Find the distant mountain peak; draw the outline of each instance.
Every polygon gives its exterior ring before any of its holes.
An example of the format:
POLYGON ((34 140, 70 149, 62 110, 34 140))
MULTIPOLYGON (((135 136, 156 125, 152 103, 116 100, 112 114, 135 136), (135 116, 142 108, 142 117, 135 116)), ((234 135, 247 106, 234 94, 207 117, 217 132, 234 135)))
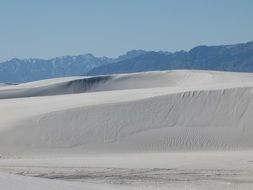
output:
POLYGON ((133 49, 135 50, 132 50, 128 51, 123 55, 120 56, 115 60, 120 61, 128 59, 131 59, 135 57, 137 57, 146 53, 148 52, 140 49, 138 50, 133 49))

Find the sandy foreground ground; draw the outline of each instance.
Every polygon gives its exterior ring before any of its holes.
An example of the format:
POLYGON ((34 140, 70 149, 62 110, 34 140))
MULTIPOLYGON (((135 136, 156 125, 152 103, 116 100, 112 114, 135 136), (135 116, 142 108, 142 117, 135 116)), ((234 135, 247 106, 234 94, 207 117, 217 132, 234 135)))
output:
POLYGON ((253 85, 253 74, 203 71, 183 71, 174 71, 150 72, 94 77, 72 77, 46 80, 16 85, 1 84, 0 93, 0 189, 12 190, 21 189, 34 190, 57 189, 70 190, 89 189, 93 190, 110 189, 194 189, 219 189, 230 190, 253 189, 253 85))
POLYGON ((87 189, 95 190, 106 189, 200 189, 208 190, 219 189, 245 189, 249 190, 253 188, 253 151, 241 151, 237 152, 195 152, 144 154, 108 155, 88 155, 84 157, 52 158, 0 159, 0 185, 6 189, 33 189, 37 190, 52 189, 68 189, 72 190, 87 189))

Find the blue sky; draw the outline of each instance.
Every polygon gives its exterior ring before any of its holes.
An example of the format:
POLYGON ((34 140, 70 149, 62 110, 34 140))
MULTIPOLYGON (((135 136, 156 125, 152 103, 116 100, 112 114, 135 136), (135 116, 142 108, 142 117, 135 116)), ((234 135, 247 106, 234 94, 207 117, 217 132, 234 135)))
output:
POLYGON ((23 58, 48 58, 65 55, 74 55, 86 53, 92 53, 97 56, 107 56, 114 57, 127 51, 133 49, 175 51, 184 49, 188 50, 193 47, 199 45, 208 45, 231 44, 241 42, 253 41, 253 0, 0 0, 0 62, 14 57, 23 58))

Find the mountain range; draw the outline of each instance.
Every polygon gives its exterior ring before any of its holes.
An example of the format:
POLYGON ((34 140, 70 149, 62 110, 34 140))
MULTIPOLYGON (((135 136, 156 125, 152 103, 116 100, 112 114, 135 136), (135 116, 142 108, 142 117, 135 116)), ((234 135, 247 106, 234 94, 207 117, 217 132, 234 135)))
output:
POLYGON ((215 70, 224 71, 249 72, 253 72, 253 42, 246 43, 243 43, 231 45, 209 46, 198 46, 188 51, 179 51, 174 53, 161 51, 157 52, 153 51, 135 50, 130 51, 116 58, 100 57, 96 57, 91 54, 86 54, 75 56, 67 56, 59 57, 47 60, 39 59, 18 59, 16 58, 0 63, 0 83, 20 83, 50 78, 71 76, 86 75, 103 75, 119 73, 126 73, 146 71, 166 70, 185 69, 215 70))
POLYGON ((186 69, 214 70, 223 71, 249 72, 253 72, 253 42, 249 42, 247 43, 238 44, 232 45, 210 46, 199 46, 194 48, 187 52, 185 51, 179 51, 174 53, 162 52, 147 52, 139 56, 130 59, 123 60, 119 62, 101 66, 93 69, 87 74, 92 75, 97 75, 119 73, 127 73, 145 71, 163 70, 186 69))

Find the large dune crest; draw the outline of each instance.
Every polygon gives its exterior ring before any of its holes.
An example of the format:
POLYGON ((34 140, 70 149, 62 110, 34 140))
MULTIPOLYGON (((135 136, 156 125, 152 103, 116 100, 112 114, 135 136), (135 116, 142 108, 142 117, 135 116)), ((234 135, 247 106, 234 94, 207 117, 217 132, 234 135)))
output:
POLYGON ((138 73, 101 76, 85 77, 70 77, 51 79, 31 82, 18 85, 0 85, 1 89, 0 90, 0 99, 28 97, 41 96, 45 96, 80 93, 87 92, 107 91, 114 90, 139 89, 148 88, 171 87, 198 87, 202 88, 206 86, 224 85, 224 88, 238 86, 246 83, 253 82, 252 74, 242 73, 219 72, 207 71, 182 70, 177 70, 173 71, 158 71, 138 73))
POLYGON ((150 72, 107 76, 68 78, 41 81, 7 87, 1 87, 0 92, 1 119, 0 124, 0 154, 16 155, 41 154, 70 154, 137 152, 159 152, 205 150, 240 150, 253 148, 253 124, 253 74, 200 71, 164 71, 162 72, 150 72))

